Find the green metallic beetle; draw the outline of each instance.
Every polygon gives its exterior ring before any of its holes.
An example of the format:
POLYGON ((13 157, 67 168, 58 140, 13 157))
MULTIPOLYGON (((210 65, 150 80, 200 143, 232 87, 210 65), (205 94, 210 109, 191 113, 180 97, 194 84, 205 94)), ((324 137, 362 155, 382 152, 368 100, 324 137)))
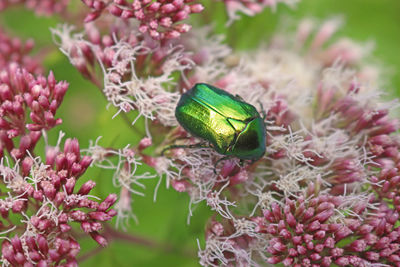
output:
POLYGON ((255 161, 261 158, 265 154, 266 146, 266 131, 264 121, 257 111, 255 107, 245 102, 241 99, 230 94, 225 91, 204 83, 199 83, 182 95, 175 111, 175 116, 182 127, 187 131, 195 136, 202 138, 208 141, 217 152, 223 155, 236 157, 242 160, 248 160, 255 161))

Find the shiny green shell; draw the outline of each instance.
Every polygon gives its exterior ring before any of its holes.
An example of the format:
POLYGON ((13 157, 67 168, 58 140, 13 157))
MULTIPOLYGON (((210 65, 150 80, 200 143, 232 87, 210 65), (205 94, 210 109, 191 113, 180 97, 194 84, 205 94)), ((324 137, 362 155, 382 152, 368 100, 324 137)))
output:
POLYGON ((204 83, 199 83, 181 96, 175 111, 175 115, 178 121, 184 129, 195 136, 202 138, 210 142, 211 146, 219 153, 224 155, 233 156, 245 160, 257 160, 265 154, 266 146, 266 131, 263 119, 257 111, 255 107, 230 94, 225 91, 204 83))

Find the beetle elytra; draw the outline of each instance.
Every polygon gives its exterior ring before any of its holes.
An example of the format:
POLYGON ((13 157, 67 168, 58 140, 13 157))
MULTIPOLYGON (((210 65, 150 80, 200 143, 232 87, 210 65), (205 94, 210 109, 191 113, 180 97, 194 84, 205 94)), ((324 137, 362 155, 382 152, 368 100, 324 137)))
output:
POLYGON ((245 102, 237 96, 234 96, 225 91, 210 85, 203 83, 199 83, 182 95, 175 110, 175 116, 182 127, 191 134, 206 140, 219 153, 223 155, 236 157, 242 160, 250 160, 255 161, 261 158, 265 154, 266 146, 266 131, 264 121, 254 106, 245 102))

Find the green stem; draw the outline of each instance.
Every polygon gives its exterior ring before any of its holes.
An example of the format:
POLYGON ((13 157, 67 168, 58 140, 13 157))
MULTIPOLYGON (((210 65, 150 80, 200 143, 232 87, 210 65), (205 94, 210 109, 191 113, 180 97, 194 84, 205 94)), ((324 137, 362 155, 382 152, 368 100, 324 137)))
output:
MULTIPOLYGON (((128 233, 117 231, 109 226, 105 225, 105 231, 103 234, 110 243, 112 242, 119 241, 125 242, 149 248, 151 250, 156 250, 161 251, 165 253, 175 253, 187 258, 196 258, 196 251, 185 249, 177 248, 170 244, 162 244, 148 238, 128 233)), ((94 249, 87 252, 78 258, 78 262, 84 261, 94 256, 105 248, 101 247, 98 247, 94 249)))

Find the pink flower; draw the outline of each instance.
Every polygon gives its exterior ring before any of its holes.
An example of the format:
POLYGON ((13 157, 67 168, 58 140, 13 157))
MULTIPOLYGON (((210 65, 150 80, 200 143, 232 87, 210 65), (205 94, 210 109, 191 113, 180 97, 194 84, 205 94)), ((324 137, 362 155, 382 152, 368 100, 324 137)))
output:
POLYGON ((64 149, 60 152, 60 147, 48 148, 46 155, 46 165, 38 158, 27 157, 18 163, 18 167, 12 168, 5 166, 5 159, 0 167, 1 182, 7 188, 9 197, 0 201, 0 215, 5 219, 10 216, 19 217, 21 221, 17 224, 9 223, 1 225, 1 230, 7 238, 2 244, 2 261, 12 265, 37 264, 65 264, 76 267, 76 256, 81 248, 70 232, 73 223, 79 224, 81 229, 104 247, 108 242, 99 233, 102 229, 102 223, 110 220, 117 213, 110 207, 115 203, 117 198, 115 194, 111 194, 102 201, 92 200, 93 196, 88 195, 95 186, 95 182, 89 180, 77 188, 76 183, 79 178, 86 170, 93 160, 87 156, 81 156, 78 141, 74 139, 66 139, 64 149))
POLYGON ((229 23, 240 18, 240 16, 236 13, 243 13, 249 16, 253 16, 263 11, 267 7, 271 7, 274 11, 278 3, 283 3, 292 6, 300 0, 223 0, 225 4, 228 15, 230 19, 229 23))
POLYGON ((65 13, 69 0, 0 0, 0 10, 6 9, 7 7, 15 5, 25 5, 26 8, 34 10, 37 15, 42 15, 49 16, 55 13, 65 13))
MULTIPOLYGON (((400 238, 399 239, 400 228, 393 227, 399 217, 398 213, 386 208, 377 214, 371 215, 364 221, 350 215, 342 218, 342 222, 337 223, 333 221, 334 209, 338 209, 342 203, 340 197, 321 195, 305 201, 304 197, 296 201, 286 200, 286 205, 272 204, 270 209, 264 211, 265 221, 259 218, 253 219, 258 223, 260 231, 271 236, 267 249, 268 257, 267 262, 275 264, 281 262, 286 266, 298 266, 318 264, 322 266, 329 266, 334 263, 340 266, 361 266, 382 263, 400 264, 400 259, 398 251, 400 238)), ((356 212, 362 213, 362 209, 356 212)), ((356 205, 362 206, 362 203, 356 205)))
POLYGON ((62 101, 68 86, 67 82, 56 82, 55 78, 52 72, 46 77, 40 75, 36 77, 23 68, 19 68, 18 63, 13 63, 2 70, 0 74, 0 112, 1 116, 0 121, 0 156, 3 156, 5 149, 15 158, 19 159, 23 158, 28 151, 32 151, 41 135, 40 130, 48 130, 61 123, 61 119, 56 118, 55 114, 62 101), (12 140, 21 135, 19 146, 16 146, 12 140))
POLYGON ((29 53, 32 49, 34 45, 34 40, 30 39, 24 42, 17 38, 10 37, 4 30, 0 28, 0 68, 3 69, 12 64, 17 63, 20 67, 25 68, 29 72, 34 74, 38 74, 42 73, 42 68, 37 58, 29 56, 29 53))
MULTIPOLYGON (((207 229, 205 247, 199 251, 200 263, 206 266, 214 266, 235 264, 245 266, 269 263, 290 266, 311 266, 387 264, 398 264, 398 230, 395 226, 400 206, 398 179, 399 158, 398 122, 388 117, 392 104, 379 101, 380 92, 375 85, 379 83, 363 61, 368 49, 346 39, 328 42, 340 25, 340 20, 335 19, 322 23, 320 28, 311 19, 300 23, 297 33, 290 37, 278 35, 266 46, 250 52, 234 53, 207 29, 195 30, 178 38, 168 40, 163 18, 176 13, 178 3, 184 9, 192 4, 185 1, 135 1, 131 4, 123 1, 108 3, 97 1, 85 1, 94 10, 87 19, 92 21, 106 9, 121 19, 114 19, 110 30, 93 23, 85 24, 86 36, 72 33, 72 27, 62 26, 53 30, 60 48, 83 75, 101 88, 109 102, 123 112, 137 110, 139 115, 146 118, 146 136, 137 146, 116 150, 95 145, 88 149, 99 167, 115 170, 114 185, 121 188, 121 198, 117 205, 119 223, 133 216, 130 209, 132 193, 143 194, 134 187, 144 187, 139 180, 154 177, 148 173, 136 175, 136 168, 142 162, 154 168, 158 175, 177 191, 190 195, 190 208, 203 200, 214 213, 207 229), (242 161, 236 158, 225 159, 211 147, 202 147, 195 145, 207 141, 192 135, 179 126, 174 111, 179 97, 198 82, 206 82, 241 97, 246 102, 253 105, 265 119, 267 142, 266 155, 256 162, 242 161), (152 142, 151 134, 163 133, 164 141, 152 142), (126 19, 131 17, 142 21, 137 27, 126 19), (118 165, 109 160, 108 156, 119 156, 118 165), (146 148, 157 145, 153 150, 146 148)), ((251 15, 279 1, 232 1, 226 4, 247 9, 251 15)), ((104 213, 94 211, 89 218, 101 220, 108 218, 104 213)), ((77 212, 73 215, 78 221, 85 215, 77 212)), ((92 233, 94 239, 102 243, 102 237, 92 233)), ((52 196, 53 188, 45 186, 47 193, 52 196)), ((74 184, 72 179, 65 188, 74 184)), ((20 202, 14 209, 22 207, 20 202)))
POLYGON ((173 0, 161 1, 139 0, 135 0, 131 3, 125 0, 119 1, 114 1, 108 4, 100 0, 90 1, 84 1, 84 3, 93 10, 87 15, 84 22, 89 22, 98 18, 105 9, 113 15, 125 19, 134 18, 140 22, 139 30, 143 33, 147 33, 154 39, 159 40, 177 38, 183 33, 187 32, 191 29, 191 25, 179 23, 187 18, 192 14, 201 12, 203 10, 203 6, 196 1, 190 0, 173 0))

